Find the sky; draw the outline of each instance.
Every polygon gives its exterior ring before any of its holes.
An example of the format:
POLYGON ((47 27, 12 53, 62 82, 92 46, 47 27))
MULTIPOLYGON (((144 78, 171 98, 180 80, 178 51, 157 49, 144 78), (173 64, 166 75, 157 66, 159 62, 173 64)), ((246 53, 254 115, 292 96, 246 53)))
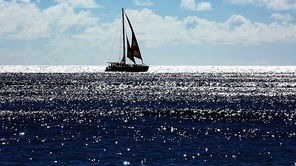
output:
POLYGON ((118 61, 122 55, 121 36, 121 8, 125 8, 126 13, 131 21, 141 49, 144 63, 151 66, 157 65, 228 66, 239 66, 296 65, 296 0, 0 0, 0 65, 106 65, 110 61, 118 61))

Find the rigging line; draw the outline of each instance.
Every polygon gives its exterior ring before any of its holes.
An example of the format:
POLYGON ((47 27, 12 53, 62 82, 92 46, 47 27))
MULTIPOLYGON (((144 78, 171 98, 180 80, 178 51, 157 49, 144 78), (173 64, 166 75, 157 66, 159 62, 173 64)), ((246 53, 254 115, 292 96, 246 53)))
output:
MULTIPOLYGON (((121 49, 118 49, 117 52, 118 57, 118 61, 120 61, 122 56, 121 53, 122 52, 121 49)), ((122 48, 121 41, 122 41, 122 37, 120 37, 118 44, 119 44, 118 48, 122 48)))
POLYGON ((113 53, 115 42, 119 29, 119 26, 120 22, 119 20, 116 27, 116 31, 112 42, 111 51, 109 56, 109 60, 111 60, 111 57, 113 53))

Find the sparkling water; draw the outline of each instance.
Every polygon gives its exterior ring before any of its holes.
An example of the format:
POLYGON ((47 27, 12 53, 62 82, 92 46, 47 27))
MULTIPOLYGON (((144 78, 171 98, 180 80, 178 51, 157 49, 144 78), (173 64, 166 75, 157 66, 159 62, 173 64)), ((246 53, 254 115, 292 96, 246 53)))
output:
POLYGON ((1 66, 0 73, 0 165, 95 165, 234 165, 295 165, 296 159, 296 67, 260 67, 223 67, 207 66, 203 67, 185 66, 159 66, 151 67, 147 73, 112 73, 104 72, 104 67, 98 66, 1 66))

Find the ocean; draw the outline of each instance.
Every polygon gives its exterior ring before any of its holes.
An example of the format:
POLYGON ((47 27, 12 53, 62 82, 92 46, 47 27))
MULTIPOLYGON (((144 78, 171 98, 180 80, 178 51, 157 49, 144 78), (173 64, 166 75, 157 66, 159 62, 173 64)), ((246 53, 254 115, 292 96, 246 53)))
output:
POLYGON ((104 72, 104 66, 0 66, 0 165, 296 165, 296 67, 290 66, 200 66, 152 66, 147 73, 122 73, 104 72))

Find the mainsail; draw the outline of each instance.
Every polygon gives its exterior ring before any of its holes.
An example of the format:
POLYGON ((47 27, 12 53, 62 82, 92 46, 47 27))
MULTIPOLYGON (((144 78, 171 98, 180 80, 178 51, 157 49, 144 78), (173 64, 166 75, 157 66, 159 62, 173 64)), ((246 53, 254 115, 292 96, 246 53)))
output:
POLYGON ((134 58, 131 59, 130 56, 131 57, 135 57, 142 60, 142 62, 143 62, 140 50, 135 34, 130 21, 128 17, 127 18, 127 14, 126 17, 129 24, 130 28, 132 32, 132 42, 129 49, 129 46, 128 49, 128 55, 129 59, 130 59, 135 63, 134 58))

